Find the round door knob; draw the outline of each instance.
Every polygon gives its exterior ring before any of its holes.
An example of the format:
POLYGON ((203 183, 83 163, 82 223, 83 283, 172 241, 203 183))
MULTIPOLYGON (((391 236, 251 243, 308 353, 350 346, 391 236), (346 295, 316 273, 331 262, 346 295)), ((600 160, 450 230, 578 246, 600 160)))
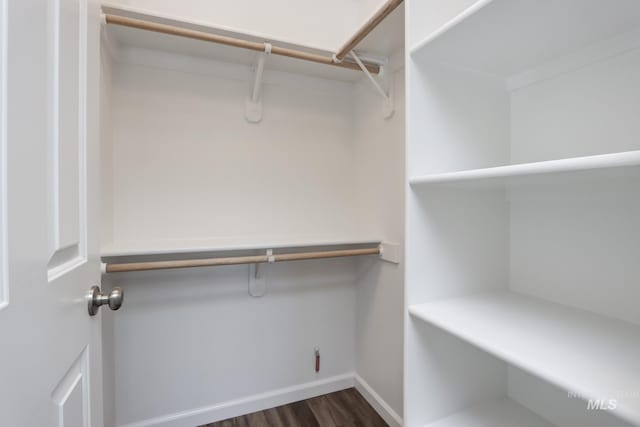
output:
POLYGON ((99 309, 102 305, 108 305, 111 310, 118 310, 122 305, 124 298, 124 293, 122 289, 118 287, 113 288, 109 294, 110 295, 104 295, 98 286, 93 286, 90 291, 88 305, 88 311, 90 316, 94 316, 98 313, 99 309))

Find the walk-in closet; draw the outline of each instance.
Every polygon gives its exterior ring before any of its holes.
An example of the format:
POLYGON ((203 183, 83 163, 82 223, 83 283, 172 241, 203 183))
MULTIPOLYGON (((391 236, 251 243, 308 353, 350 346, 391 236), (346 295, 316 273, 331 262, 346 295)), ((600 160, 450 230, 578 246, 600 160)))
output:
POLYGON ((0 0, 0 427, 640 427, 640 0, 0 0))
MULTIPOLYGON (((373 403, 389 405, 383 416, 398 426, 402 411, 403 270, 399 260, 403 242, 404 132, 404 7, 398 2, 362 4, 359 17, 345 34, 331 34, 331 22, 341 18, 327 15, 320 34, 308 35, 298 19, 316 22, 312 17, 298 18, 299 7, 285 1, 288 11, 247 2, 267 15, 254 18, 276 35, 266 41, 254 27, 241 32, 215 26, 179 7, 180 13, 144 12, 127 4, 103 6, 101 116, 101 257, 106 273, 102 282, 124 289, 126 301, 121 310, 104 316, 104 367, 113 382, 106 388, 114 426, 204 424, 355 386, 373 403), (393 11, 337 63, 338 50, 324 48, 343 45, 377 13, 385 12, 385 7, 393 11)), ((345 6, 336 0, 331 7, 308 5, 319 10, 342 10, 345 6)))

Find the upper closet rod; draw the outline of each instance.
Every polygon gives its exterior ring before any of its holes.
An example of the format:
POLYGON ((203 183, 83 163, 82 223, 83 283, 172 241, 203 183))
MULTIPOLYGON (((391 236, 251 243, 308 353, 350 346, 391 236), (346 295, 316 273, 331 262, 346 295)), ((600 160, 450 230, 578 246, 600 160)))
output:
POLYGON ((377 10, 373 16, 351 37, 335 55, 336 61, 341 61, 381 22, 403 2, 403 0, 388 0, 381 8, 377 10))
MULTIPOLYGON (((167 34, 199 40, 217 43, 261 52, 265 51, 267 44, 263 42, 256 42, 189 29, 137 19, 110 14, 105 14, 105 19, 108 24, 112 24, 167 34)), ((286 48, 275 46, 271 46, 271 54, 279 55, 294 58, 360 71, 358 64, 350 62, 335 62, 332 57, 286 48)), ((366 63, 365 66, 370 72, 376 74, 380 72, 380 68, 377 64, 366 63)))
POLYGON ((172 269, 215 266, 246 264, 269 263, 288 261, 332 258, 371 255, 381 255, 381 247, 356 249, 310 252, 275 254, 270 254, 251 256, 241 256, 221 258, 195 259, 163 261, 158 261, 127 263, 111 263, 103 264, 103 272, 108 273, 172 269))

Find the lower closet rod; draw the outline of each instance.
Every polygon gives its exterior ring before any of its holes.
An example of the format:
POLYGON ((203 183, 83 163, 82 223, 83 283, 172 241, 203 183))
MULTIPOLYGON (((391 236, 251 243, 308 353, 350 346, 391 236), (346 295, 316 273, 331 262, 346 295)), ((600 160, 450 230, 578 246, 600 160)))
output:
POLYGON ((108 273, 141 271, 215 266, 264 263, 301 260, 319 259, 358 256, 371 255, 380 255, 381 251, 379 247, 374 248, 341 250, 310 252, 290 253, 268 255, 242 256, 218 258, 196 259, 161 261, 142 262, 126 263, 108 263, 103 265, 103 272, 108 273))

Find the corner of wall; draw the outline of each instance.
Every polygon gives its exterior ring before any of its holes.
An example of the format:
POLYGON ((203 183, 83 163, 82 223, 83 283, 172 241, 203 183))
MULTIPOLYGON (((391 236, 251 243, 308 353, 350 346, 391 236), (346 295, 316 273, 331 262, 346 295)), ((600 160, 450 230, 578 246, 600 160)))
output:
MULTIPOLYGON (((402 424, 403 385, 404 266, 402 257, 399 265, 369 260, 359 260, 356 281, 356 387, 367 400, 392 427, 402 424)), ((382 100, 365 82, 357 83, 355 113, 356 185, 360 224, 366 231, 376 230, 383 239, 404 246, 404 198, 405 163, 404 74, 402 56, 395 54, 391 69, 394 74, 396 111, 390 119, 385 120, 382 113, 382 100)))

